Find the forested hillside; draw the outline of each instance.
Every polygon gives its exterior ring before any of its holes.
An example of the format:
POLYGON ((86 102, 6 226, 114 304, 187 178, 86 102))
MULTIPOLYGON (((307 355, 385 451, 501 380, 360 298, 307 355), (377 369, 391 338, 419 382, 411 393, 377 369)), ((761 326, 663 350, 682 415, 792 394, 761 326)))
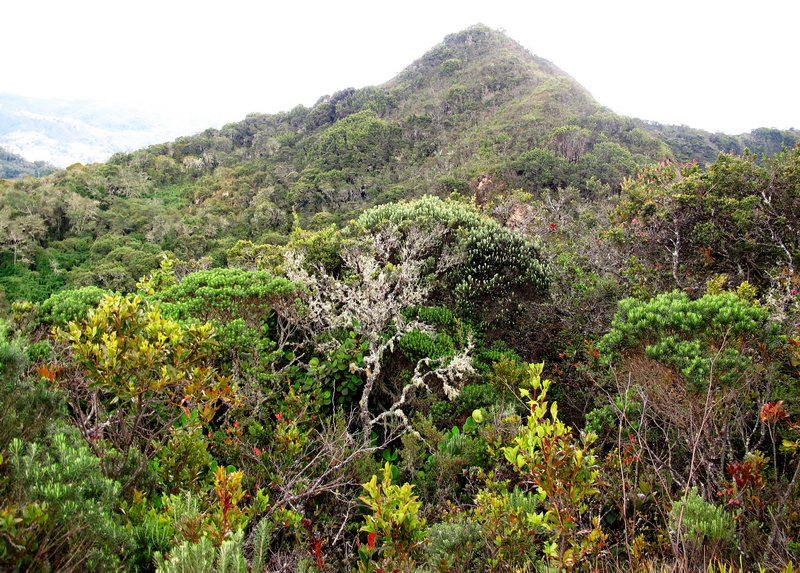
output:
POLYGON ((386 84, 325 95, 314 106, 271 115, 251 115, 240 122, 42 177, 0 182, 0 364, 4 416, 0 422, 0 569, 16 571, 492 571, 792 571, 799 552, 800 404, 797 398, 800 350, 797 264, 800 251, 800 148, 796 131, 760 130, 732 137, 623 118, 602 107, 574 79, 497 31, 479 25, 450 36, 386 84))
POLYGON ((0 146, 0 179, 13 179, 22 178, 26 176, 33 176, 37 177, 46 175, 57 170, 57 168, 43 161, 28 161, 23 157, 0 146))
POLYGON ((644 129, 657 137, 667 144, 678 161, 684 162, 699 161, 703 164, 713 162, 720 153, 742 154, 747 150, 759 157, 770 156, 780 153, 786 149, 792 149, 800 140, 800 133, 797 129, 783 130, 763 127, 738 136, 721 133, 711 133, 684 125, 677 126, 645 121, 641 122, 644 129))

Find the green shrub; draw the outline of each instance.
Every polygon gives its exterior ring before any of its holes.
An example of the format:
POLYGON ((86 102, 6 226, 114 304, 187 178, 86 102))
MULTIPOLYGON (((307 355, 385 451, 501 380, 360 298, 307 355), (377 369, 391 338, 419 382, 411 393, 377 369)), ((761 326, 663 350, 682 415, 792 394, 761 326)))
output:
POLYGON ((432 403, 430 407, 430 413, 434 421, 440 423, 449 419, 454 413, 454 403, 448 400, 439 400, 432 403))
POLYGON ((132 571, 152 571, 154 558, 154 554, 167 552, 174 547, 173 538, 175 531, 162 517, 153 510, 144 516, 142 521, 134 526, 131 524, 130 532, 133 546, 126 556, 126 561, 132 571))
POLYGON ((697 392, 708 386, 709 376, 713 374, 720 384, 729 386, 741 380, 745 374, 754 370, 752 346, 755 341, 766 343, 767 348, 774 347, 781 342, 776 326, 768 320, 769 312, 767 308, 743 299, 731 292, 704 296, 691 301, 685 293, 673 291, 644 302, 630 297, 619 302, 619 309, 613 320, 611 330, 598 344, 598 350, 608 357, 614 357, 614 353, 625 355, 642 350, 645 356, 675 369, 684 377, 690 390, 697 392))
POLYGON ((43 302, 39 311, 39 319, 44 323, 62 327, 71 321, 81 321, 86 319, 90 310, 96 308, 105 295, 109 292, 96 286, 87 286, 72 290, 62 291, 51 296, 43 302))
POLYGON ((509 322, 518 314, 520 302, 538 298, 547 292, 550 282, 550 271, 541 254, 537 243, 505 228, 495 221, 480 214, 468 205, 452 201, 443 201, 434 197, 426 196, 408 203, 393 203, 373 208, 363 213, 356 222, 356 229, 374 232, 394 224, 402 234, 418 231, 437 234, 439 239, 430 241, 427 252, 419 255, 427 258, 432 265, 430 272, 435 276, 437 262, 445 254, 457 256, 461 261, 434 278, 443 279, 441 296, 456 307, 461 313, 491 322, 498 320, 509 322))
MULTIPOLYGON (((503 364, 502 368, 508 367, 522 363, 521 357, 502 340, 494 340, 490 346, 476 349, 475 358, 475 368, 484 375, 493 378, 493 373, 496 374, 497 366, 495 363, 503 364)), ((520 380, 524 380, 527 375, 523 372, 520 376, 520 380)), ((519 382, 511 387, 517 389, 519 382)))
POLYGON ((735 517, 722 508, 706 501, 697 492, 697 488, 691 488, 681 499, 675 502, 669 515, 669 530, 677 535, 678 542, 682 542, 694 559, 702 559, 706 562, 714 558, 724 558, 735 548, 735 517))
POLYGON ((448 76, 452 75, 461 68, 462 63, 460 59, 456 58, 451 58, 444 61, 440 66, 440 68, 442 75, 448 76))
POLYGON ((247 573, 247 563, 241 550, 243 531, 240 530, 224 541, 220 547, 215 547, 209 537, 203 537, 196 543, 186 541, 171 552, 167 559, 161 554, 156 554, 155 561, 158 573, 247 573))
POLYGON ((52 347, 48 341, 40 341, 28 345, 26 349, 26 356, 29 361, 33 363, 40 363, 45 361, 52 355, 52 347))
POLYGON ((12 485, 8 498, 18 505, 45 503, 49 517, 39 536, 39 549, 35 555, 19 556, 21 560, 30 559, 33 571, 82 569, 92 571, 107 571, 118 570, 121 557, 131 544, 131 539, 115 521, 114 515, 120 491, 120 484, 102 475, 99 459, 93 456, 74 428, 60 425, 46 442, 31 442, 26 444, 16 438, 9 445, 10 476, 12 485))
POLYGON ((409 316, 414 317, 423 322, 437 326, 453 326, 456 321, 454 314, 449 309, 440 306, 436 307, 431 307, 417 306, 408 310, 409 316))
POLYGON ((456 353, 456 349, 452 340, 449 336, 437 333, 433 335, 416 330, 406 333, 399 341, 399 345, 412 359, 417 360, 421 358, 425 358, 438 359, 446 356, 450 356, 456 353))
POLYGON ((471 384, 463 387, 455 403, 459 413, 470 413, 474 410, 482 408, 488 408, 497 403, 500 397, 494 386, 490 384, 471 384))
POLYGON ((0 336, 0 381, 16 381, 21 377, 28 363, 28 358, 21 340, 16 340, 5 342, 0 336))
POLYGON ((480 526, 473 521, 463 518, 451 522, 441 522, 429 527, 427 549, 430 564, 434 566, 439 571, 461 571, 476 570, 475 562, 482 554, 482 532, 480 526))
MULTIPOLYGON (((51 425, 65 414, 63 395, 49 387, 47 383, 34 383, 28 380, 22 380, 17 377, 13 377, 0 381, 0 410, 4 413, 0 418, 0 452, 5 452, 10 442, 15 439, 30 440, 46 439, 46 435, 51 425)), ((4 347, 0 344, 0 355, 4 347)))

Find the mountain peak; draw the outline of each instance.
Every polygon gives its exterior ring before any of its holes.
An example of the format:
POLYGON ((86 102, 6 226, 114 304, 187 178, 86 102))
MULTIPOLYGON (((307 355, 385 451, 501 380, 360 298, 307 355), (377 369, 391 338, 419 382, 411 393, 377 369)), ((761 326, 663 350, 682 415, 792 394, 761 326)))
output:
POLYGON ((492 29, 482 24, 478 24, 447 36, 442 41, 381 87, 392 91, 400 100, 414 100, 405 104, 419 111, 430 106, 432 100, 443 99, 443 108, 457 113, 468 111, 463 104, 468 100, 472 113, 480 106, 493 113, 505 104, 520 99, 527 100, 529 109, 522 114, 541 119, 559 108, 557 115, 562 119, 572 115, 586 116, 601 108, 588 91, 570 76, 551 62, 535 55, 501 31, 492 29), (542 105, 548 109, 533 109, 542 105))

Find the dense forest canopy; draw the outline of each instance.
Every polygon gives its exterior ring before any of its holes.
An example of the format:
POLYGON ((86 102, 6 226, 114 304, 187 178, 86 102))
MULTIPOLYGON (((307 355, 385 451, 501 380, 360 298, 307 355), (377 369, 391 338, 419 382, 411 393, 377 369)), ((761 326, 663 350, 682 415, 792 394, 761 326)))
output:
POLYGON ((39 177, 0 181, 0 374, 4 415, 0 427, 0 568, 17 571, 509 571, 574 570, 791 571, 800 553, 798 433, 800 164, 798 132, 761 129, 738 137, 643 122, 613 114, 563 71, 483 25, 451 35, 383 86, 343 90, 282 114, 252 114, 239 122, 113 157, 106 164, 76 165, 39 177))

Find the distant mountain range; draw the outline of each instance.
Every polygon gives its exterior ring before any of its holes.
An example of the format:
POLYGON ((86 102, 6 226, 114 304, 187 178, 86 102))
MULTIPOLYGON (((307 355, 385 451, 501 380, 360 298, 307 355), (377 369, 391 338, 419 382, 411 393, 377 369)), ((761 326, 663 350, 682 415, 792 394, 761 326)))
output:
POLYGON ((60 167, 80 162, 86 164, 105 161, 114 153, 138 148, 173 139, 178 136, 199 131, 208 127, 193 121, 125 106, 86 100, 39 99, 4 93, 0 93, 0 145, 30 161, 44 161, 60 167))

